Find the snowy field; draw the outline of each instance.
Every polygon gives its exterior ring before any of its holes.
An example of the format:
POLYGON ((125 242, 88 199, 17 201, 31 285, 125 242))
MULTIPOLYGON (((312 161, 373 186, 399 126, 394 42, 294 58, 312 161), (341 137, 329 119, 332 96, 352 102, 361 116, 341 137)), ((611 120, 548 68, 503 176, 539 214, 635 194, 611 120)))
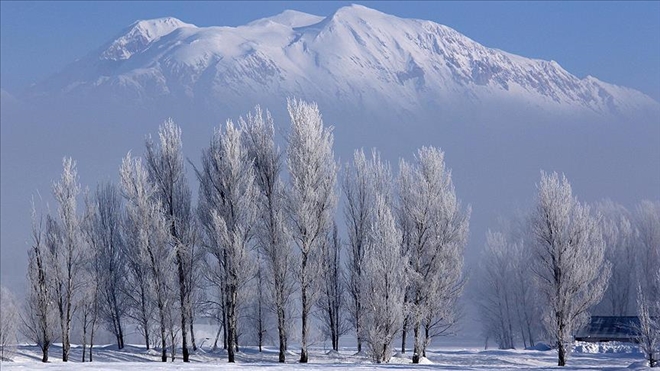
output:
POLYGON ((50 349, 51 362, 47 364, 40 363, 40 352, 35 346, 19 346, 12 351, 13 362, 1 362, 1 371, 20 370, 102 370, 115 371, 168 370, 226 370, 241 369, 245 370, 262 369, 275 371, 284 370, 397 370, 408 369, 431 370, 542 370, 552 369, 571 370, 600 370, 647 369, 643 364, 643 358, 636 347, 624 345, 609 345, 577 344, 566 368, 556 367, 556 352, 551 350, 486 350, 475 348, 443 348, 430 351, 422 364, 412 365, 409 357, 394 357, 389 364, 373 364, 367 357, 355 356, 355 349, 346 348, 337 354, 328 353, 321 349, 312 350, 309 364, 299 364, 295 353, 290 353, 288 362, 284 365, 277 363, 277 352, 275 348, 266 348, 260 355, 255 348, 244 348, 237 356, 237 364, 227 364, 225 351, 214 352, 200 351, 191 356, 192 362, 186 365, 179 360, 165 364, 158 362, 159 356, 157 352, 134 346, 127 346, 123 351, 118 351, 115 346, 95 346, 94 363, 80 363, 81 348, 72 346, 72 361, 65 365, 57 358, 61 356, 61 347, 55 346, 50 349))

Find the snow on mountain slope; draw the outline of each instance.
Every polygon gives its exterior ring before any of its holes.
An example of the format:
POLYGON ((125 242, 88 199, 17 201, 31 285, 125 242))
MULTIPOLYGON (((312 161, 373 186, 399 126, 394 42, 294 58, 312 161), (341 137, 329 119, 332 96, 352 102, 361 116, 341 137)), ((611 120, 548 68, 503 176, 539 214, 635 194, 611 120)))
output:
POLYGON ((179 28, 186 27, 196 27, 185 23, 175 18, 168 17, 159 19, 138 21, 131 25, 122 35, 112 42, 100 55, 100 59, 117 60, 124 60, 128 59, 134 54, 142 52, 153 42, 179 28))
POLYGON ((356 109, 382 110, 383 106, 400 113, 429 109, 441 110, 447 107, 473 107, 477 105, 507 105, 549 112, 584 112, 602 115, 623 114, 651 107, 656 110, 659 104, 642 93, 602 82, 592 77, 578 79, 553 61, 529 59, 483 46, 452 29, 429 21, 400 18, 358 5, 342 7, 326 18, 294 11, 288 11, 238 27, 198 27, 170 18, 136 22, 117 38, 32 90, 31 95, 49 95, 68 94, 116 99, 129 99, 135 102, 158 100, 162 97, 229 107, 248 100, 249 104, 273 102, 274 97, 294 95, 356 109))

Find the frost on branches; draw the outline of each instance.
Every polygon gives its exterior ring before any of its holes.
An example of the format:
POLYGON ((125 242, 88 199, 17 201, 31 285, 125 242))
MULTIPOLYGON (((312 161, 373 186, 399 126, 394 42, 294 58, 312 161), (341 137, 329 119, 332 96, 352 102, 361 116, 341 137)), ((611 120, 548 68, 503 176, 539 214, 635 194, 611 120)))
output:
POLYGON ((597 219, 591 215, 589 206, 581 203, 572 194, 571 186, 566 178, 555 173, 549 174, 542 172, 541 180, 537 187, 538 191, 536 205, 531 218, 531 231, 533 235, 534 257, 533 270, 536 275, 537 286, 542 298, 544 311, 543 320, 546 329, 558 348, 558 366, 565 366, 573 334, 589 317, 589 309, 600 301, 605 290, 610 276, 610 266, 604 258, 605 247, 597 219))

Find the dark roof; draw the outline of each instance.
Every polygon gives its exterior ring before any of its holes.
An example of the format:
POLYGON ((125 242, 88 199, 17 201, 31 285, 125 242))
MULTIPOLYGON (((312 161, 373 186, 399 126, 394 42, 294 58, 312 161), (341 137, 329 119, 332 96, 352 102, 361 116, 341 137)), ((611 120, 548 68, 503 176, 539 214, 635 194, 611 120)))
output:
POLYGON ((639 327, 639 318, 635 316, 592 316, 588 324, 577 332, 575 339, 583 341, 624 341, 631 342, 640 335, 637 330, 639 327))

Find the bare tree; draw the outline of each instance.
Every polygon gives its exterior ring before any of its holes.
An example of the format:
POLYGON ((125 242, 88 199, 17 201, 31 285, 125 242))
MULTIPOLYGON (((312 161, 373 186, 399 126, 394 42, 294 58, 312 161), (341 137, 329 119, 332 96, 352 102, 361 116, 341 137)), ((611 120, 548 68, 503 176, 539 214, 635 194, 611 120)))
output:
POLYGON ((126 277, 128 272, 123 247, 123 241, 121 232, 122 206, 121 194, 115 185, 110 182, 97 186, 96 191, 88 203, 88 214, 84 228, 86 237, 91 250, 91 268, 97 277, 98 293, 98 301, 99 319, 116 338, 118 349, 124 349, 124 319, 127 309, 125 305, 126 277))
POLYGON ((635 245, 637 237, 635 227, 627 210, 622 206, 608 200, 595 205, 602 217, 600 225, 606 247, 605 256, 612 266, 609 284, 598 310, 608 315, 621 316, 630 315, 634 304, 634 286, 637 279, 635 275, 636 257, 637 250, 635 245))
POLYGON ((384 197, 377 195, 373 207, 373 217, 369 226, 369 233, 366 247, 362 283, 364 318, 364 325, 362 329, 362 335, 369 346, 370 352, 373 358, 377 363, 388 362, 391 357, 392 348, 391 344, 397 332, 401 329, 404 315, 404 299, 407 278, 406 271, 406 264, 402 264, 404 257, 401 252, 401 238, 389 205, 384 197))
POLYGON ((279 348, 278 362, 285 362, 288 324, 291 301, 291 297, 295 289, 292 274, 292 267, 291 252, 284 211, 284 186, 281 179, 282 165, 282 151, 275 145, 274 136, 274 125, 270 113, 266 111, 265 118, 259 106, 256 106, 254 114, 249 113, 245 119, 241 118, 240 123, 243 131, 248 153, 254 167, 256 182, 260 191, 258 199, 258 209, 263 211, 258 215, 257 245, 264 257, 264 273, 269 278, 264 280, 269 286, 270 297, 273 309, 277 317, 279 348))
POLYGON ((469 222, 470 208, 463 210, 454 190, 450 170, 445 167, 443 152, 432 147, 423 147, 418 152, 413 167, 402 159, 400 163, 399 186, 399 223, 401 227, 404 252, 409 257, 410 281, 408 296, 411 322, 415 340, 414 345, 413 363, 418 363, 432 337, 442 333, 451 327, 455 318, 455 303, 464 285, 462 277, 463 250, 467 240, 469 222))
POLYGON ((216 130, 209 148, 203 151, 201 170, 196 170, 200 185, 200 198, 198 208, 206 236, 205 246, 212 259, 210 269, 219 276, 224 287, 224 297, 227 322, 228 362, 235 363, 235 355, 239 298, 239 291, 253 276, 253 268, 250 245, 256 220, 256 205, 258 194, 253 167, 245 147, 242 142, 242 130, 228 120, 225 130, 216 130))
POLYGON ((638 249, 637 255, 638 259, 637 266, 637 272, 644 297, 651 298, 660 298, 660 280, 656 280, 655 278, 660 266, 660 201, 653 202, 648 200, 643 200, 637 207, 635 213, 635 223, 638 233, 638 237, 637 241, 638 249))
POLYGON ((488 337, 494 337, 500 349, 514 349, 514 292, 515 278, 513 274, 516 268, 511 264, 515 263, 512 256, 513 250, 502 232, 491 232, 489 229, 486 240, 486 249, 480 263, 479 270, 480 274, 478 292, 478 300, 480 315, 484 330, 488 337))
POLYGON ((297 100, 288 100, 287 108, 291 119, 292 129, 290 133, 287 162, 290 178, 287 207, 291 225, 292 237, 300 252, 300 264, 297 269, 301 295, 301 363, 308 363, 308 350, 309 315, 314 301, 313 286, 318 264, 320 248, 331 225, 333 212, 335 208, 337 199, 335 188, 336 184, 337 166, 332 149, 333 137, 330 129, 324 127, 321 115, 316 104, 297 100))
POLYGON ((479 306, 485 336, 495 338, 500 348, 516 347, 515 331, 519 331, 524 347, 533 346, 541 330, 538 320, 541 316, 539 312, 538 299, 534 286, 533 275, 529 265, 531 261, 529 251, 530 238, 528 228, 529 224, 527 215, 518 213, 511 219, 500 219, 500 226, 501 232, 488 232, 487 237, 486 249, 480 263, 477 296, 477 302, 479 306))
POLYGON ((35 342, 42 352, 42 362, 48 362, 50 347, 55 339, 55 331, 54 304, 52 294, 52 266, 47 263, 49 254, 45 236, 48 232, 45 228, 43 218, 38 216, 33 200, 32 207, 32 245, 29 250, 28 272, 29 288, 26 300, 25 310, 21 316, 22 324, 22 333, 29 339, 35 342))
POLYGON ((182 348, 183 362, 189 362, 188 338, 188 326, 192 323, 189 317, 192 312, 191 306, 192 290, 192 277, 194 258, 194 229, 192 224, 191 203, 191 193, 185 177, 185 166, 182 149, 181 129, 169 118, 159 129, 159 144, 157 145, 149 138, 146 142, 146 153, 145 158, 150 181, 154 186, 155 196, 159 201, 169 226, 170 238, 170 244, 174 251, 178 279, 182 348))
POLYGON ((127 218, 125 226, 126 238, 126 243, 129 259, 133 261, 134 268, 133 272, 140 276, 137 283, 144 286, 137 289, 140 296, 139 302, 145 307, 141 312, 144 316, 145 334, 148 330, 148 311, 146 307, 150 296, 154 297, 157 310, 160 330, 161 354, 161 362, 167 362, 167 332, 168 326, 167 319, 172 303, 170 285, 172 280, 171 269, 174 257, 172 251, 168 246, 169 234, 169 222, 161 212, 162 206, 155 196, 156 191, 148 179, 147 172, 139 159, 134 159, 128 154, 123 161, 120 171, 123 195, 127 199, 126 212, 127 218))
POLYGON ((320 293, 317 304, 319 311, 318 316, 321 322, 322 330, 325 336, 331 339, 332 348, 335 352, 339 350, 339 337, 347 332, 349 328, 342 312, 344 308, 343 298, 344 286, 342 280, 343 273, 340 265, 341 243, 336 224, 334 224, 331 232, 329 232, 325 242, 321 248, 321 263, 320 276, 321 282, 320 293))
POLYGON ((530 240, 525 227, 526 219, 519 219, 518 224, 515 228, 516 232, 509 236, 509 248, 512 249, 510 256, 511 261, 513 281, 512 286, 515 310, 516 320, 523 342, 525 348, 534 346, 536 341, 540 337, 541 327, 537 319, 541 317, 540 310, 538 304, 538 295, 534 287, 534 278, 531 268, 531 258, 528 247, 530 240))
POLYGON ((532 215, 530 227, 534 237, 534 260, 533 270, 536 275, 538 288, 545 309, 543 319, 546 330, 552 337, 558 348, 558 366, 565 366, 573 333, 588 319, 590 308, 601 300, 610 276, 610 265, 604 259, 605 248, 597 219, 591 215, 589 207, 581 203, 573 196, 571 186, 566 178, 555 173, 549 174, 542 172, 535 208, 532 215))
POLYGON ((96 272, 92 266, 90 270, 83 273, 84 277, 84 283, 80 288, 80 299, 78 303, 77 311, 80 321, 82 329, 81 339, 82 341, 82 363, 86 362, 87 358, 87 346, 89 343, 89 362, 93 361, 93 353, 94 335, 98 326, 99 304, 99 289, 96 272))

